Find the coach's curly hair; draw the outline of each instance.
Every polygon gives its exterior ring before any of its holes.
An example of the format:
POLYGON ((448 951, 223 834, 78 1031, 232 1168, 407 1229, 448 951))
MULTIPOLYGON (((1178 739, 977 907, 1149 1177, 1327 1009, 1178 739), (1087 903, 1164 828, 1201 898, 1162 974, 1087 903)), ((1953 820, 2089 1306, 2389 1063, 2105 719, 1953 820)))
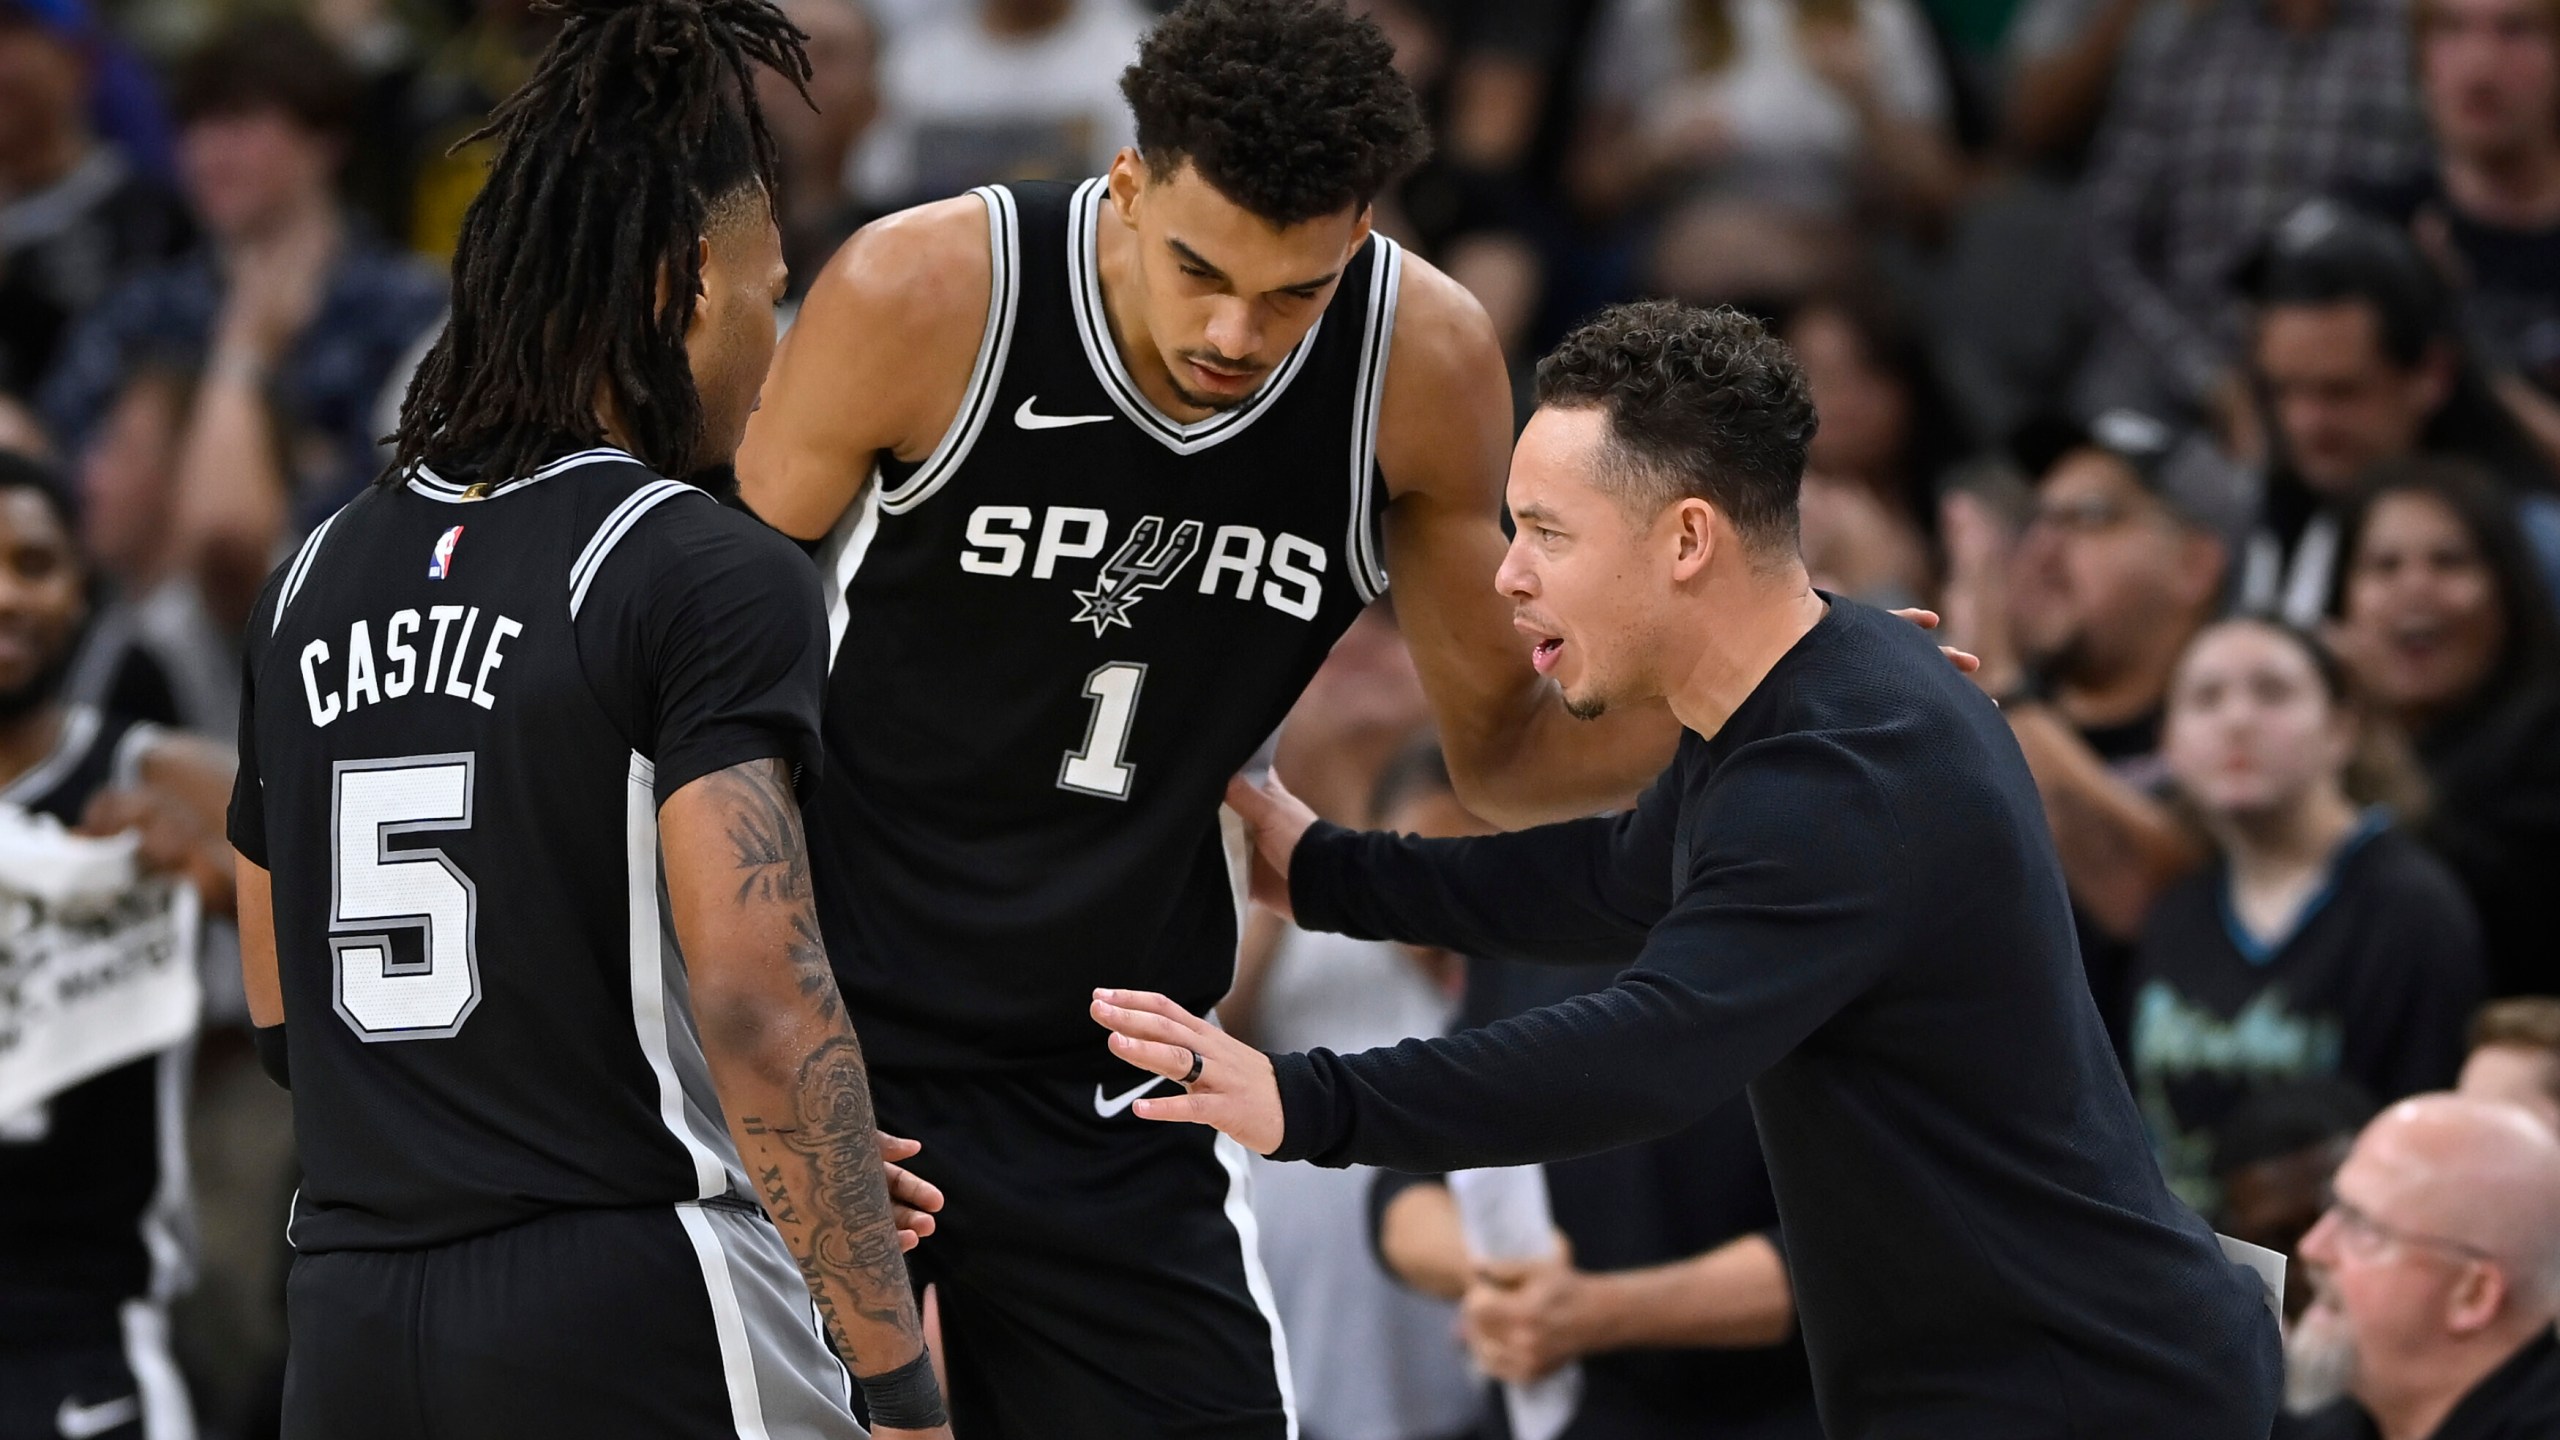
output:
POLYGON ((699 239, 736 204, 760 204, 774 187, 777 154, 756 99, 754 69, 770 66, 804 88, 809 71, 800 33, 769 0, 552 0, 538 8, 567 17, 530 78, 463 145, 494 138, 499 146, 485 187, 467 210, 453 264, 451 317, 409 386, 393 441, 397 452, 381 483, 397 483, 422 461, 489 481, 522 475, 563 450, 602 441, 596 399, 609 392, 636 457, 663 474, 679 475, 694 464, 703 420, 684 341, 700 283, 699 239))
POLYGON ((1168 173, 1187 158, 1214 189, 1264 220, 1284 227, 1367 203, 1429 152, 1428 132, 1416 96, 1394 65, 1394 49, 1371 20, 1350 15, 1338 0, 1190 0, 1166 16, 1147 37, 1120 84, 1134 114, 1139 150, 1155 173, 1168 173))
POLYGON ((1798 537, 1798 500, 1808 447, 1818 424, 1807 384, 1792 354, 1756 320, 1728 306, 1710 309, 1657 299, 1608 307, 1575 329, 1536 368, 1537 398, 1540 406, 1605 409, 1618 456, 1602 479, 1646 518, 1682 497, 1702 498, 1730 516, 1746 543, 1763 555, 1793 555, 1798 537))

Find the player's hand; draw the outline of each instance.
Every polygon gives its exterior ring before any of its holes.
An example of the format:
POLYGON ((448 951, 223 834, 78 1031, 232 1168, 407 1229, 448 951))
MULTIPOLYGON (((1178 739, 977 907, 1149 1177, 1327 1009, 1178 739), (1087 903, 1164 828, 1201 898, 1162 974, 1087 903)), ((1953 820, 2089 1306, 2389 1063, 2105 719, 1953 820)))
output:
POLYGON ((1288 884, 1290 860, 1296 846, 1317 817, 1312 810, 1288 791, 1275 773, 1259 786, 1239 775, 1230 780, 1225 801, 1245 823, 1254 850, 1251 865, 1251 898, 1285 917, 1293 917, 1288 884))
MULTIPOLYGON (((1926 630, 1936 630, 1940 624, 1940 616, 1934 611, 1918 608, 1905 608, 1889 612, 1926 630)), ((1978 656, 1952 646, 1940 645, 1941 652, 1963 673, 1972 674, 1981 667, 1982 662, 1978 656)))
POLYGON ((1184 1095, 1136 1101, 1134 1113, 1151 1120, 1208 1124, 1262 1156, 1278 1148, 1284 1136, 1284 1119, 1272 1064, 1262 1053, 1155 992, 1097 989, 1091 1009, 1094 1020, 1113 1032, 1108 1045, 1115 1056, 1134 1066, 1182 1083, 1199 1058, 1199 1074, 1184 1095))
POLYGON ((136 862, 147 872, 177 877, 195 886, 209 911, 227 914, 233 909, 234 860, 226 839, 209 827, 180 797, 158 787, 144 785, 100 791, 86 807, 77 834, 102 837, 132 832, 137 838, 136 862))
POLYGON ((1574 1268, 1567 1253, 1561 1252, 1534 1260, 1481 1260, 1460 1303, 1459 1332, 1477 1367, 1490 1378, 1510 1383, 1524 1383, 1543 1378, 1586 1353, 1583 1324, 1590 1278, 1574 1268))
POLYGON ((902 1252, 912 1250, 923 1238, 932 1234, 945 1198, 938 1188, 895 1163, 919 1154, 923 1146, 917 1141, 876 1131, 902 1252))

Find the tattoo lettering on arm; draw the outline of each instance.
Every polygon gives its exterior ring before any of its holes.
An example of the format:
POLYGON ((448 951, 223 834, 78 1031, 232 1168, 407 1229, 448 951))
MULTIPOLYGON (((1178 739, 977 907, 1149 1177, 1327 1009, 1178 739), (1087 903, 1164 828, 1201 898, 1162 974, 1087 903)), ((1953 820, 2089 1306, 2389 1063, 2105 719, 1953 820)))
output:
POLYGON ((706 776, 733 862, 725 933, 758 936, 803 1002, 797 1013, 774 1026, 743 1093, 722 1096, 732 1112, 742 1155, 766 1213, 782 1233, 841 1356, 860 1373, 895 1368, 921 1346, 921 1327, 901 1250, 896 1215, 879 1152, 874 1106, 861 1049, 847 1019, 815 918, 812 882, 799 811, 782 762, 766 761, 706 776))
POLYGON ((886 1177, 877 1159, 876 1120, 858 1042, 849 1034, 824 1041, 803 1066, 795 1092, 795 1123, 785 1128, 750 1118, 741 1123, 751 1133, 769 1134, 797 1160, 760 1167, 757 1184, 764 1204, 779 1226, 805 1226, 805 1250, 800 1265, 819 1307, 840 1336, 846 1333, 838 1305, 851 1303, 855 1317, 872 1324, 899 1327, 917 1323, 886 1177), (851 1285, 838 1285, 835 1277, 850 1277, 851 1285))
POLYGON ((797 985, 828 1020, 840 1018, 843 1009, 814 912, 814 894, 798 806, 782 761, 772 760, 757 765, 736 767, 710 778, 719 786, 738 879, 737 906, 774 905, 786 907, 793 934, 788 953, 797 985))

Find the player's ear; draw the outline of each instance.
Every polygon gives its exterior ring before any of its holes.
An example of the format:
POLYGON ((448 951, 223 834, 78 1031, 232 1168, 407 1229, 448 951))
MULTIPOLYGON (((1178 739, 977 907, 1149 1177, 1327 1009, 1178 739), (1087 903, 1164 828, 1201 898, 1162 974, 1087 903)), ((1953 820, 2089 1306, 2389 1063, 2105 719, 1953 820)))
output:
POLYGON ((1357 252, 1370 236, 1374 228, 1374 205, 1363 203, 1356 218, 1354 229, 1345 252, 1346 256, 1357 252))
MULTIPOLYGON (((697 239, 695 296, 686 327, 688 342, 708 324, 708 301, 713 289, 714 247, 707 235, 697 239)), ((661 309, 667 301, 670 279, 663 269, 660 274, 656 298, 661 309)))
POLYGON ((1125 224, 1135 225, 1135 206, 1148 178, 1146 160, 1135 147, 1123 147, 1116 154, 1109 169, 1106 182, 1107 191, 1119 219, 1125 224))
POLYGON ((1684 496, 1672 504, 1658 523, 1670 552, 1673 580, 1677 583, 1687 583, 1702 573, 1713 557, 1717 541, 1715 508, 1707 501, 1696 496, 1684 496))

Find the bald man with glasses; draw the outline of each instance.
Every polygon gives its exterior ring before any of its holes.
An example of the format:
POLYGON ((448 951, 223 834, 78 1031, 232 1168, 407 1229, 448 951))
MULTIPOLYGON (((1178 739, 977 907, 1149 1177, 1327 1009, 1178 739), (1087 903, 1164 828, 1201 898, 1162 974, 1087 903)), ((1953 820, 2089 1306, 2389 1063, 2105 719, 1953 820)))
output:
POLYGON ((2299 1247, 2299 1259, 2314 1269, 2315 1297, 2288 1339, 2288 1408, 2297 1418, 2278 1434, 2305 1440, 2547 1440, 2560 1434, 2560 1348, 2553 1331, 2560 1314, 2560 1140, 2519 1106, 2447 1094, 2416 1097, 2387 1110, 2366 1128, 2335 1178, 2331 1206, 2299 1247))

